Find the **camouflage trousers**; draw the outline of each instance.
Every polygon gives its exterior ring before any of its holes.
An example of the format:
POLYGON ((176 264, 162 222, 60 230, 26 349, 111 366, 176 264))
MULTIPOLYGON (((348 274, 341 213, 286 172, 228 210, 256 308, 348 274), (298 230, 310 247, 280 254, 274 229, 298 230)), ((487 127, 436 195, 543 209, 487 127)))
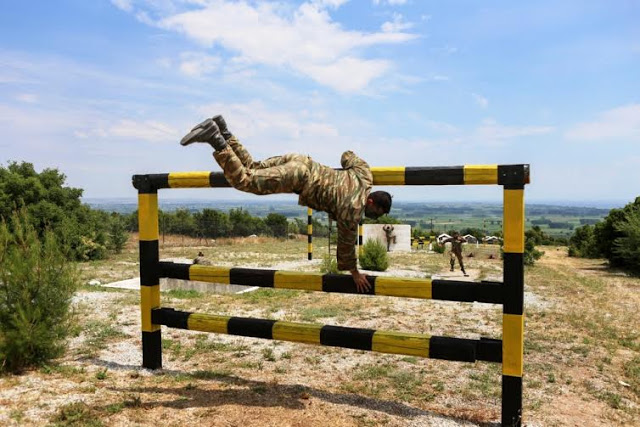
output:
POLYGON ((461 271, 465 272, 465 268, 463 262, 462 252, 460 250, 460 252, 452 250, 450 253, 450 259, 451 271, 453 271, 455 263, 455 261, 456 257, 458 261, 461 269, 461 271))
POLYGON ((230 184, 235 188, 242 191, 260 195, 279 193, 300 193, 308 181, 310 173, 311 157, 299 154, 289 154, 269 158, 265 160, 256 162, 235 136, 228 140, 228 147, 214 153, 214 158, 222 169, 225 177, 230 184))

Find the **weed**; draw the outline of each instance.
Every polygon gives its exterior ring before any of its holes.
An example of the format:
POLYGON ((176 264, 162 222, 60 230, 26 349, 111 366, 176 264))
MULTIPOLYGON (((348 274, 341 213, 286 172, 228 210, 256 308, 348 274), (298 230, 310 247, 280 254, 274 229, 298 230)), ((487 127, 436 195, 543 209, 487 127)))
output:
POLYGON ((105 369, 100 370, 95 374, 95 378, 99 380, 103 380, 107 378, 107 374, 108 368, 103 368, 105 369))
POLYGON ((173 289, 165 292, 165 296, 177 299, 190 299, 199 298, 204 295, 200 292, 195 290, 181 289, 173 289))
POLYGON ((276 358, 272 347, 267 347, 262 350, 262 353, 265 360, 273 362, 276 361, 276 358))

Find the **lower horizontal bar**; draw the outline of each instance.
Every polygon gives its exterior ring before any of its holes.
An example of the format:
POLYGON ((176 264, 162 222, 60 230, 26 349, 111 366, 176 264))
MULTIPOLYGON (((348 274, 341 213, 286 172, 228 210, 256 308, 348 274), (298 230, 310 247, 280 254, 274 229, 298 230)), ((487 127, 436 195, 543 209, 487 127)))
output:
POLYGON ((152 310, 152 320, 154 324, 164 325, 169 327, 251 337, 347 348, 395 354, 399 354, 455 361, 474 362, 478 360, 501 363, 502 359, 502 340, 486 339, 476 340, 435 336, 360 328, 290 322, 262 319, 209 315, 180 311, 170 308, 161 308, 152 310))
MULTIPOLYGON (((167 262, 160 262, 160 277, 216 283, 275 288, 321 291, 339 293, 359 294, 351 275, 341 274, 328 274, 262 269, 238 268, 223 267, 167 262)), ((362 294, 425 299, 432 299, 465 302, 503 303, 503 284, 499 282, 477 282, 442 280, 433 280, 426 278, 409 278, 366 275, 372 288, 362 294)))

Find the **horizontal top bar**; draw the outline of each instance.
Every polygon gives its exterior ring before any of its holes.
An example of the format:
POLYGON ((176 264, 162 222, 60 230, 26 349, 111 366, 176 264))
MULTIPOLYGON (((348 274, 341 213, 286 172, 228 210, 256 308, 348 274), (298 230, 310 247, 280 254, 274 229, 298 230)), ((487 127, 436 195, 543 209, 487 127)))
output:
MULTIPOLYGON (((517 164, 515 165, 474 165, 439 167, 371 167, 374 180, 373 185, 501 185, 520 188, 529 182, 529 164, 517 164)), ((151 192, 166 188, 184 188, 231 187, 222 172, 196 171, 192 172, 174 172, 157 174, 133 175, 133 186, 141 192, 151 192)))
MULTIPOLYGON (((238 268, 167 262, 159 262, 159 277, 214 283, 253 286, 284 289, 292 289, 338 293, 359 294, 351 275, 343 274, 327 274, 266 269, 238 268)), ((371 295, 467 302, 503 303, 503 285, 499 282, 478 282, 443 280, 424 278, 409 278, 366 275, 371 287, 364 295, 371 295)))

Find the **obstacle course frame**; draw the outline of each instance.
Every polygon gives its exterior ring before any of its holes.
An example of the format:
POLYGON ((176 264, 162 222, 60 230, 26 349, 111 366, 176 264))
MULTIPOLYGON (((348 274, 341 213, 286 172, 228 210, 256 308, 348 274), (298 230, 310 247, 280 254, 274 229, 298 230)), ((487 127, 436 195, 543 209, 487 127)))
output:
MULTIPOLYGON (((328 292, 357 293, 351 276, 180 264, 159 261, 158 189, 178 188, 231 187, 221 172, 179 172, 133 176, 133 185, 138 190, 141 316, 143 367, 151 369, 162 368, 161 326, 270 339, 290 341, 468 362, 479 360, 502 363, 502 425, 520 426, 522 421, 522 391, 524 332, 523 300, 524 296, 524 186, 529 183, 529 164, 511 165, 472 165, 445 167, 371 167, 375 185, 503 185, 503 213, 504 261, 503 282, 466 282, 447 280, 413 279, 368 276, 373 288, 365 294, 503 304, 503 327, 502 340, 484 339, 475 340, 366 329, 192 313, 161 307, 159 281, 161 277, 222 283, 328 292)), ((312 252, 310 239, 308 253, 312 252)))

